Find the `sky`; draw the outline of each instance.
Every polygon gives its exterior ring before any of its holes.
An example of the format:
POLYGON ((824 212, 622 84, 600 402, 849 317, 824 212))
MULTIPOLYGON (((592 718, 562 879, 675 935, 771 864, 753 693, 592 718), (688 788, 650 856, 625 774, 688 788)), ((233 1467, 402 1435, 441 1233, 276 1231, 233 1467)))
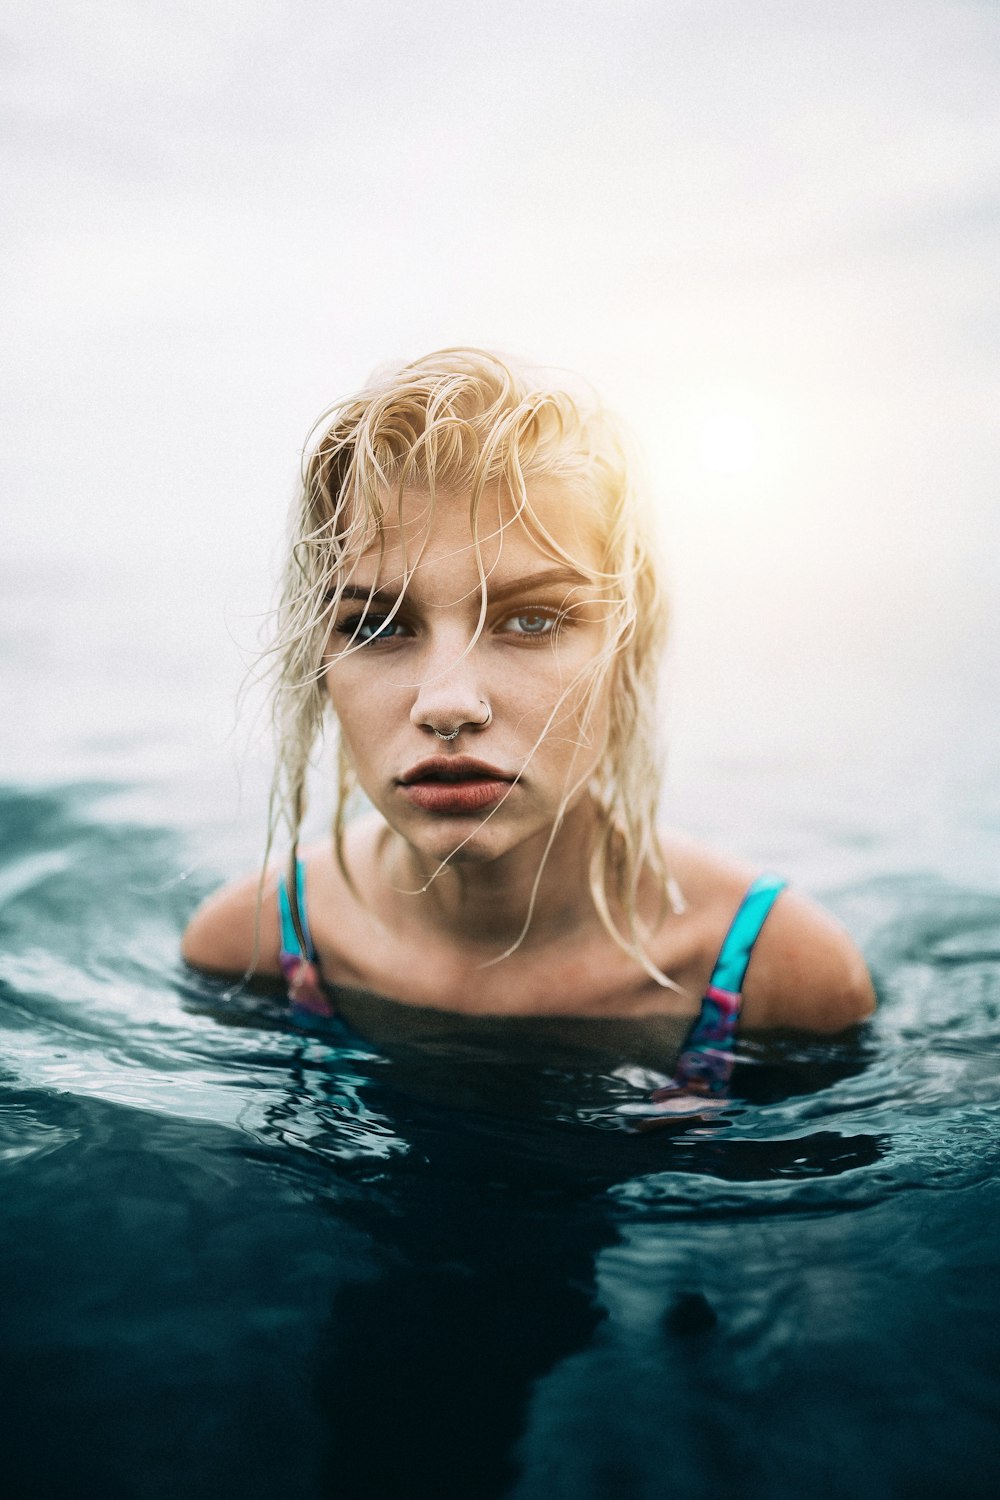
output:
POLYGON ((996 494, 1000 431, 1000 6, 993 0, 535 0, 531 3, 244 0, 239 3, 7 1, 0 16, 5 353, 0 361, 2 577, 62 591, 90 584, 102 604, 79 638, 170 639, 175 673, 245 647, 264 605, 303 441, 315 415, 380 364, 455 343, 484 345, 583 372, 628 420, 644 451, 664 525, 675 586, 679 671, 700 714, 716 692, 735 715, 794 735, 796 694, 815 705, 829 679, 861 705, 906 685, 904 735, 1000 686, 993 600, 1000 522, 996 494))

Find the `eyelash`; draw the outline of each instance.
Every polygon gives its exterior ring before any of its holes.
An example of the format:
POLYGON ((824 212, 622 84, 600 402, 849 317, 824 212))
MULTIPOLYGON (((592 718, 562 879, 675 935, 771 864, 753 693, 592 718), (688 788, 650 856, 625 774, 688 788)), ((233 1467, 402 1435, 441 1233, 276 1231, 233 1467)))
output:
POLYGON ((358 645, 367 645, 377 639, 390 641, 398 637, 384 633, 387 625, 394 630, 400 628, 400 622, 395 618, 390 621, 388 617, 372 613, 354 615, 338 622, 335 627, 336 633, 347 638, 350 643, 358 645), (362 634, 369 630, 370 634, 362 634))
POLYGON ((542 606, 523 608, 505 618, 504 624, 519 620, 540 619, 548 623, 549 628, 537 631, 522 631, 510 633, 537 639, 543 639, 550 638, 557 633, 565 618, 556 610, 542 606))
MULTIPOLYGON (((377 641, 388 643, 402 638, 399 634, 386 634, 386 626, 394 632, 405 630, 397 616, 390 620, 387 616, 368 612, 349 616, 336 624, 335 632, 357 646, 365 646, 377 641)), ((541 619, 547 621, 549 628, 537 630, 506 631, 507 634, 519 637, 524 640, 552 640, 567 621, 565 613, 548 606, 521 607, 522 608, 504 617, 500 624, 505 626, 514 621, 541 619)))

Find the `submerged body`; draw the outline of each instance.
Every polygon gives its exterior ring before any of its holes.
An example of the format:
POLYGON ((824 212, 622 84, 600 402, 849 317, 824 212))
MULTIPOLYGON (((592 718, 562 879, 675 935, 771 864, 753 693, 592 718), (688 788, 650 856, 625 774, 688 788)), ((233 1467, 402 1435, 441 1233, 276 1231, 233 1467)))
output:
MULTIPOLYGON (((611 943, 594 917, 573 925, 569 904, 547 935, 533 925, 518 950, 496 963, 496 938, 483 938, 471 924, 465 938, 443 937, 434 922, 422 923, 420 907, 378 873, 387 831, 374 815, 351 824, 347 846, 354 882, 348 882, 329 846, 313 845, 304 859, 309 931, 322 984, 353 998, 338 997, 338 1007, 376 1041, 413 1030, 405 1012, 435 1013, 496 1022, 532 1019, 649 1023, 628 1033, 632 1049, 647 1034, 642 1050, 652 1066, 668 1036, 678 1040, 697 1015, 732 919, 757 872, 676 833, 664 833, 664 850, 685 897, 685 911, 666 916, 650 950, 677 988, 666 988, 611 943)), ((865 962, 840 924, 794 888, 781 891, 755 942, 742 991, 741 1026, 751 1030, 789 1028, 833 1034, 866 1018, 875 1006, 865 962)), ((256 874, 218 893, 199 910, 185 934, 183 954, 197 968, 226 975, 254 974, 283 980, 278 869, 267 876, 259 909, 260 880, 256 874)))
MULTIPOLYGON (((642 546, 629 534, 628 491, 609 481, 590 437, 566 460, 566 411, 552 434, 535 440, 536 472, 517 471, 483 479, 481 453, 510 421, 510 391, 503 385, 472 443, 473 469, 451 468, 440 485, 424 458, 432 400, 421 386, 423 434, 412 439, 395 485, 382 458, 373 501, 320 455, 320 504, 307 486, 297 564, 303 574, 290 659, 312 665, 296 684, 295 712, 321 695, 339 730, 342 769, 366 795, 374 812, 342 828, 331 845, 308 850, 304 875, 318 977, 326 985, 417 1009, 473 1017, 630 1022, 686 1027, 697 1014, 730 924, 757 871, 651 825, 658 769, 647 752, 644 696, 655 673, 657 586, 642 546), (307 545, 318 560, 311 584, 301 550, 307 545)), ((875 1000, 864 963, 845 931, 804 896, 787 889, 777 897, 755 944, 742 996, 742 1026, 837 1032, 869 1015, 875 1000)), ((216 973, 282 975, 276 872, 228 887, 194 915, 182 949, 189 963, 216 973)), ((462 400, 480 400, 486 375, 465 373, 462 400)), ((513 412, 524 429, 539 417, 523 392, 513 412)), ((352 464, 367 446, 352 432, 352 464)))

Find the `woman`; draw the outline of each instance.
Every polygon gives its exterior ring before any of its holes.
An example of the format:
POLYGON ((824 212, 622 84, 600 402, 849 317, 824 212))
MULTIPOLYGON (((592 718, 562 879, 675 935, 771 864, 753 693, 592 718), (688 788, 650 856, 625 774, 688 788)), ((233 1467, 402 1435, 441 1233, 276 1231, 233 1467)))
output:
POLYGON ((644 506, 615 422, 592 396, 576 395, 487 352, 460 348, 437 353, 381 376, 320 419, 293 520, 276 652, 279 752, 269 849, 279 814, 289 824, 290 878, 252 876, 219 892, 196 913, 183 939, 187 962, 214 973, 286 975, 293 1003, 313 1013, 332 1014, 339 994, 387 997, 391 1011, 483 1018, 669 1022, 680 1048, 676 1084, 703 1090, 723 1087, 736 1026, 838 1032, 871 1014, 875 998, 865 965, 846 932, 806 897, 655 822, 659 796, 655 693, 666 622, 664 595, 644 506), (326 717, 337 732, 338 808, 332 840, 297 856, 307 768, 326 717), (348 822, 344 807, 357 785, 373 811, 348 822))

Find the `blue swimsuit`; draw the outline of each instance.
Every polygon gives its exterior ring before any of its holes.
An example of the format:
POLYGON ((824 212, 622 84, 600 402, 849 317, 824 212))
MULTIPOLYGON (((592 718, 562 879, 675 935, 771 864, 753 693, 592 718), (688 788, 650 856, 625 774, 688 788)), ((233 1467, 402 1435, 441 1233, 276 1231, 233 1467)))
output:
MULTIPOLYGON (((725 938, 698 1013, 687 1034, 675 1068, 673 1084, 653 1094, 654 1099, 679 1089, 702 1094, 724 1094, 733 1066, 734 1039, 742 1003, 742 988, 754 945, 773 904, 787 882, 772 874, 763 874, 751 884, 737 910, 725 938)), ((280 878, 278 892, 281 939, 279 960, 293 1009, 309 1016, 333 1017, 337 1011, 322 982, 306 916, 304 869, 301 861, 296 862, 296 898, 294 911, 285 877, 280 878)))
MULTIPOLYGON (((775 901, 788 882, 767 872, 752 882, 738 908, 724 940, 698 1014, 688 1033, 678 1058, 674 1075, 675 1085, 691 1092, 714 1094, 724 1093, 733 1069, 735 1033, 742 1005, 742 988, 754 944, 775 901)), ((652 1097, 667 1093, 670 1089, 654 1093, 652 1097)))

